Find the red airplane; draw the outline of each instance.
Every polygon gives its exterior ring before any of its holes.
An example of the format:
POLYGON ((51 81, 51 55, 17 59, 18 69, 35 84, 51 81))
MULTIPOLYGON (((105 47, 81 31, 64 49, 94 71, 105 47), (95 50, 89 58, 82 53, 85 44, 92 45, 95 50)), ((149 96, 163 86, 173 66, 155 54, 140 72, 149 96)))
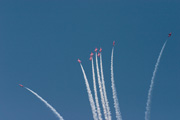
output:
POLYGON ((101 53, 98 53, 97 57, 98 56, 99 57, 101 53))
POLYGON ((81 60, 78 59, 78 62, 81 63, 81 60))
POLYGON ((23 85, 19 84, 20 87, 25 87, 23 85))
POLYGON ((92 57, 90 57, 89 59, 91 62, 92 58, 92 57))
POLYGON ((100 48, 99 52, 102 52, 102 48, 100 48))
POLYGON ((170 37, 172 33, 171 31, 168 35, 168 37, 170 37))
POLYGON ((115 46, 115 41, 113 41, 113 46, 115 46))
POLYGON ((94 51, 97 52, 98 49, 96 47, 94 51))
POLYGON ((90 57, 91 57, 95 54, 91 52, 90 57))

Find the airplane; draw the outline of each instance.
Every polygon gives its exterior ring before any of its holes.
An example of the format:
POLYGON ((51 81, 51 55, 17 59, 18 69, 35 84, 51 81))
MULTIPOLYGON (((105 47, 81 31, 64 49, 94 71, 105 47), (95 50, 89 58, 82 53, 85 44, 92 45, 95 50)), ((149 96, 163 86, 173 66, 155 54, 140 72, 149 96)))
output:
POLYGON ((97 52, 98 49, 96 47, 94 51, 97 52))
POLYGON ((100 48, 99 52, 102 52, 102 48, 100 48))
POLYGON ((95 54, 91 52, 90 57, 91 57, 95 54))
POLYGON ((78 59, 78 62, 81 63, 81 60, 78 59))
POLYGON ((113 46, 115 46, 115 41, 113 41, 113 46))
POLYGON ((170 37, 172 33, 171 31, 168 35, 168 37, 170 37))
POLYGON ((25 87, 23 85, 19 84, 20 87, 25 87))
POLYGON ((101 53, 98 53, 97 57, 98 56, 99 57, 101 53))
POLYGON ((91 61, 92 60, 92 56, 88 59, 91 61))

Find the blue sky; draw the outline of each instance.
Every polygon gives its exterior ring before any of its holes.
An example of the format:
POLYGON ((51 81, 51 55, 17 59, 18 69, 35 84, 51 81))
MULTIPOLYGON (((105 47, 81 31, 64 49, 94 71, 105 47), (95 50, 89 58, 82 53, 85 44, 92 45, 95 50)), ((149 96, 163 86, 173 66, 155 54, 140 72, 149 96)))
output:
POLYGON ((98 1, 65 1, 55 0, 51 1, 47 0, 38 0, 34 1, 26 0, 19 0, 15 1, 9 0, 0 0, 0 97, 0 120, 57 120, 56 116, 40 101, 28 91, 18 86, 19 83, 23 84, 36 92, 46 100, 62 115, 65 120, 93 120, 92 114, 81 69, 77 61, 78 57, 81 59, 92 90, 92 83, 91 62, 88 60, 90 52, 97 48, 102 47, 103 63, 107 93, 110 104, 113 120, 115 120, 115 112, 113 107, 113 103, 110 78, 110 59, 112 43, 115 39, 116 43, 114 54, 114 68, 115 80, 119 102, 123 120, 143 120, 149 86, 154 66, 162 46, 167 38, 168 33, 172 31, 172 36, 169 40, 164 51, 156 76, 151 109, 151 120, 179 120, 180 95, 178 94, 180 81, 180 57, 179 53, 180 49, 180 26, 180 2, 177 0, 153 0, 149 1, 141 0, 134 1, 130 0, 98 1))

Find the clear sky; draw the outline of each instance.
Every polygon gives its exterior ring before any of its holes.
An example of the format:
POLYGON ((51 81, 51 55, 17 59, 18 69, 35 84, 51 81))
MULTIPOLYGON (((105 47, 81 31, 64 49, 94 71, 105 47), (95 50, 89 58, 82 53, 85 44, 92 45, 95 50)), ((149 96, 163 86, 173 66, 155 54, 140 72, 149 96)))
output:
POLYGON ((168 33, 172 31, 172 35, 166 45, 157 73, 153 94, 151 110, 151 120, 176 120, 180 119, 179 115, 180 87, 180 53, 180 4, 179 0, 135 0, 115 0, 95 1, 79 0, 75 1, 52 0, 0 0, 0 95, 0 120, 57 120, 57 117, 38 99, 28 91, 18 86, 18 84, 22 84, 36 92, 47 101, 62 115, 65 120, 91 120, 93 119, 82 71, 76 59, 81 59, 92 90, 92 83, 91 62, 88 60, 90 52, 97 48, 102 47, 103 63, 105 78, 107 92, 113 118, 115 120, 115 113, 113 103, 110 76, 110 60, 112 45, 112 41, 116 41, 114 53, 114 70, 115 80, 119 102, 123 120, 144 120, 144 115, 148 91, 152 75, 156 61, 162 46, 167 38, 168 33))

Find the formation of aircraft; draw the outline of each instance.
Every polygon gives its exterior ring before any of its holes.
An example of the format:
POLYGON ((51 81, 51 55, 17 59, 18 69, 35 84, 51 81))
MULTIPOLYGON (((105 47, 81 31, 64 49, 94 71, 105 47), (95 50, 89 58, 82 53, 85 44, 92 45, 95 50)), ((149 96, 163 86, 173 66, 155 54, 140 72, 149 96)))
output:
POLYGON ((171 31, 168 35, 168 37, 170 37, 172 33, 171 31))
POLYGON ((20 87, 25 87, 23 85, 19 84, 20 87))
MULTIPOLYGON (((95 53, 91 52, 89 60, 91 61, 94 54, 95 53)), ((99 57, 102 51, 102 48, 100 48, 97 56, 99 57)), ((171 31, 168 35, 168 37, 170 37, 172 33, 171 31)), ((98 49, 96 47, 94 51, 97 52, 98 49)), ((113 41, 113 46, 115 46, 115 41, 113 41)), ((81 63, 81 60, 78 59, 78 62, 81 63)), ((19 84, 22 88, 24 86, 20 84, 19 84)))

